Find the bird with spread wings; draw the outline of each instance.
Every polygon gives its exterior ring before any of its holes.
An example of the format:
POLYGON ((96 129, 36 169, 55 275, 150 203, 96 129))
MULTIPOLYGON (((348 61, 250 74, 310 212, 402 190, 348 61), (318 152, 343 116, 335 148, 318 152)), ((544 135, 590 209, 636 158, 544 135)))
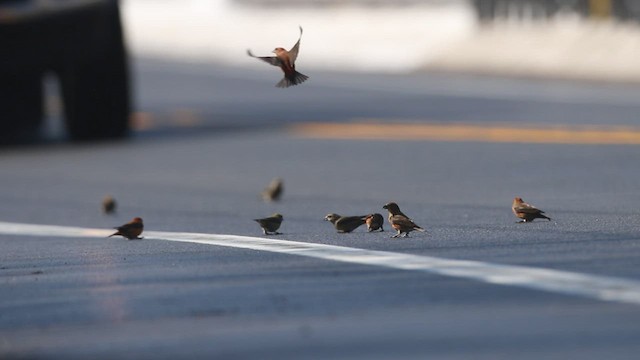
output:
POLYGON ((274 66, 280 67, 284 73, 284 78, 276 84, 276 87, 285 88, 299 84, 307 80, 309 77, 295 70, 295 62, 299 53, 300 42, 303 31, 302 27, 299 27, 300 31, 300 37, 294 46, 288 51, 281 47, 278 47, 273 50, 274 56, 255 56, 250 49, 246 50, 248 55, 266 62, 274 66))

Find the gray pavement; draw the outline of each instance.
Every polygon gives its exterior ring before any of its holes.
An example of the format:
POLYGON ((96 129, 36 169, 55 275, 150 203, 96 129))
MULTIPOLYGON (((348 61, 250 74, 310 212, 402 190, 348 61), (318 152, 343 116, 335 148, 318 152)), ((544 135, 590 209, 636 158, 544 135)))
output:
POLYGON ((352 73, 309 72, 311 78, 305 87, 300 86, 290 91, 273 88, 282 76, 277 68, 257 66, 253 69, 214 66, 206 64, 181 64, 147 60, 139 60, 134 67, 136 73, 137 101, 141 110, 163 111, 170 112, 179 109, 197 110, 211 126, 272 125, 303 121, 343 121, 358 118, 380 118, 391 120, 524 123, 545 124, 596 124, 637 125, 637 115, 640 86, 600 83, 513 79, 505 78, 428 73, 413 73, 404 75, 352 73))
MULTIPOLYGON (((607 85, 535 82, 438 75, 398 76, 315 74, 307 85, 285 92, 271 87, 280 74, 213 68, 208 73, 203 66, 139 62, 137 68, 137 91, 140 110, 156 114, 155 126, 124 142, 76 145, 54 143, 26 148, 6 148, 0 155, 0 218, 4 221, 109 228, 141 215, 148 230, 182 231, 260 236, 259 228, 251 219, 279 211, 286 217, 278 238, 441 257, 531 266, 640 280, 639 168, 640 150, 637 146, 504 144, 460 142, 320 140, 296 138, 283 125, 304 120, 347 121, 358 116, 418 121, 524 121, 535 123, 600 123, 633 125, 640 106, 630 100, 640 89, 607 85), (388 239, 392 232, 338 234, 322 218, 326 213, 361 214, 377 211, 388 201, 397 201, 408 215, 429 231, 406 239, 388 239), (547 211, 554 221, 517 224, 509 209, 512 197, 518 195, 547 211), (264 204, 258 193, 275 175, 285 178, 285 194, 281 203, 264 204), (200 113, 201 122, 190 128, 176 128, 166 116, 179 107, 200 113), (116 216, 101 215, 99 202, 109 192, 120 202, 116 216)), ((247 250, 151 240, 129 242, 119 239, 35 237, 1 235, 0 240, 0 358, 28 358, 274 358, 603 359, 634 359, 640 349, 640 307, 447 277, 247 250)))

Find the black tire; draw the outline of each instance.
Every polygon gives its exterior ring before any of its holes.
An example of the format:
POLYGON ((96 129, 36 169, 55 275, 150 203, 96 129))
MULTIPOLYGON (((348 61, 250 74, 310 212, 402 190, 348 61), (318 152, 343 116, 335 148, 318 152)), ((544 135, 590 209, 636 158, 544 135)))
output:
POLYGON ((41 74, 33 71, 18 71, 11 73, 4 73, 0 74, 0 109, 3 120, 3 130, 0 136, 0 143, 9 143, 20 142, 37 137, 38 133, 38 129, 42 123, 43 109, 43 94, 41 74))
POLYGON ((130 109, 130 98, 128 66, 117 5, 115 3, 109 10, 113 13, 109 15, 110 31, 102 40, 104 41, 98 53, 85 56, 62 69, 60 75, 67 129, 71 139, 79 141, 120 138, 127 135, 130 109))
POLYGON ((631 20, 640 21, 640 3, 637 2, 637 0, 619 0, 614 2, 614 12, 619 19, 626 20, 631 20))
POLYGON ((493 0, 474 0, 475 9, 479 20, 483 22, 488 22, 494 20, 495 14, 495 5, 493 0))

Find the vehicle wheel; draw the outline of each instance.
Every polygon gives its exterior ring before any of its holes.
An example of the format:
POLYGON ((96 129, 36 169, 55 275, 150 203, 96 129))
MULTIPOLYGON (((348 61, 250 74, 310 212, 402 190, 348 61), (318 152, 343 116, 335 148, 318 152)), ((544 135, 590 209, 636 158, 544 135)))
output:
POLYGON ((92 56, 83 58, 61 70, 60 78, 63 96, 67 129, 72 140, 91 140, 117 138, 125 136, 128 132, 128 120, 130 107, 129 100, 128 72, 127 61, 117 7, 114 7, 114 13, 110 18, 112 23, 110 34, 104 38, 105 43, 100 52, 92 56))
POLYGON ((3 130, 1 136, 1 141, 5 143, 18 142, 22 141, 26 137, 34 137, 38 132, 38 127, 42 124, 43 106, 43 94, 41 76, 40 74, 32 71, 27 71, 21 72, 17 71, 13 73, 6 73, 0 74, 0 108, 2 112, 3 124, 3 130))

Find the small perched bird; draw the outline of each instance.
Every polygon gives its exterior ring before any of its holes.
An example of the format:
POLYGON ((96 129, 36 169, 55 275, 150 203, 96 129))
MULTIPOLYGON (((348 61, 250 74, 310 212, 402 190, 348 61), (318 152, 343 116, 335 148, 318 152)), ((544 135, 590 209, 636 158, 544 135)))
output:
POLYGON ((512 204, 512 211, 518 218, 523 219, 518 223, 528 222, 532 222, 534 219, 539 218, 547 219, 549 222, 552 219, 543 214, 545 212, 523 201, 523 199, 519 197, 515 197, 512 204))
POLYGON ((115 200, 112 196, 108 195, 107 195, 103 198, 102 203, 102 209, 105 214, 112 214, 115 212, 117 204, 116 204, 115 200))
POLYGON ((297 58, 299 50, 301 37, 303 31, 302 27, 299 27, 300 31, 300 37, 294 46, 288 51, 281 47, 277 47, 273 52, 277 56, 267 56, 263 57, 255 56, 248 48, 247 54, 252 57, 262 60, 274 66, 280 67, 284 73, 284 78, 276 84, 276 87, 283 88, 300 84, 308 79, 308 76, 298 72, 295 69, 295 62, 297 58))
POLYGON ((121 226, 114 228, 118 230, 113 234, 108 237, 110 237, 118 235, 122 236, 130 240, 139 239, 143 239, 138 236, 142 233, 143 229, 143 220, 139 217, 135 217, 129 222, 121 226))
POLYGON ((339 233, 349 233, 365 223, 365 216, 341 216, 334 213, 330 213, 325 216, 324 220, 331 222, 339 233))
POLYGON ((283 220, 283 216, 279 213, 275 213, 269 217, 258 219, 254 219, 254 221, 258 222, 262 229, 265 235, 272 235, 270 234, 276 235, 281 234, 277 230, 279 229, 283 220))
POLYGON ((415 224, 412 219, 411 219, 403 213, 401 211, 396 203, 391 202, 384 205, 382 209, 387 209, 389 213, 388 218, 390 224, 397 232, 397 234, 393 235, 392 238, 396 238, 402 235, 404 237, 408 237, 410 232, 415 230, 416 231, 425 232, 425 229, 415 224))
POLYGON ((373 213, 375 214, 370 214, 365 217, 365 221, 367 225, 368 231, 370 232, 378 230, 382 232, 384 231, 383 227, 384 219, 382 215, 378 213, 373 213))
POLYGON ((265 189, 261 193, 263 200, 268 202, 271 201, 279 201, 282 195, 283 191, 283 180, 280 178, 274 178, 265 189))

